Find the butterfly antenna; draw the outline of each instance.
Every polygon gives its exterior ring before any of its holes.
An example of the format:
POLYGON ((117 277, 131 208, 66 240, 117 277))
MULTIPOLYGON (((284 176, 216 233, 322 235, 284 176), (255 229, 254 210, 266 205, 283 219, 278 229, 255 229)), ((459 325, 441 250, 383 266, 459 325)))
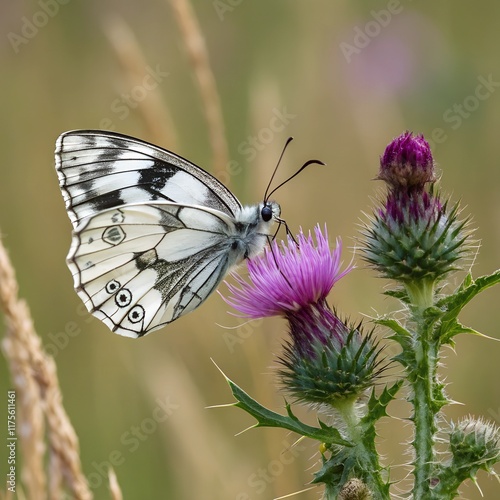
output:
POLYGON ((272 192, 268 195, 269 190, 276 173, 281 161, 284 154, 288 146, 293 139, 293 137, 289 137, 286 142, 281 153, 276 166, 271 177, 265 192, 264 199, 264 204, 266 204, 269 198, 269 196, 276 190, 270 191, 272 192))
MULTIPOLYGON (((296 172, 291 176, 276 187, 268 194, 267 193, 268 190, 266 190, 266 194, 265 201, 267 201, 271 195, 275 192, 281 187, 290 181, 303 171, 305 168, 312 164, 326 165, 325 163, 319 160, 309 160, 296 172)), ((274 174, 273 172, 273 176, 274 178, 274 174)))

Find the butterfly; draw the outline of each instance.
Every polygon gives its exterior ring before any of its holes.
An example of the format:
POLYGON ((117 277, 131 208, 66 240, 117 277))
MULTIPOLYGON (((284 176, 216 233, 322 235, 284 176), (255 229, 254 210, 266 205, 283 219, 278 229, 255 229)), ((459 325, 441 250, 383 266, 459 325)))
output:
POLYGON ((132 338, 141 337, 170 323, 201 305, 234 266, 256 255, 263 250, 276 222, 280 223, 280 206, 264 197, 264 201, 251 206, 243 206, 233 194, 212 175, 177 154, 135 138, 112 132, 95 130, 77 130, 64 133, 57 139, 55 153, 57 174, 68 214, 73 227, 71 245, 66 261, 73 276, 75 289, 90 313, 101 320, 114 332, 132 338))

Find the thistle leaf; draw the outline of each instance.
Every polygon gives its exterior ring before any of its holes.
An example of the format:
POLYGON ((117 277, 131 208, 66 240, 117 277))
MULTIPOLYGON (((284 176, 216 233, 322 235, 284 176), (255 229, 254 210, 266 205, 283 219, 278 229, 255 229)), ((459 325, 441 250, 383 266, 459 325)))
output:
POLYGON ((389 403, 394 400, 404 381, 402 380, 398 380, 390 387, 386 386, 378 398, 375 394, 375 390, 373 388, 368 404, 368 410, 366 414, 363 418, 363 422, 374 422, 387 415, 386 409, 389 403))
POLYGON ((451 343, 451 339, 456 335, 460 333, 469 333, 479 335, 479 332, 462 325, 456 320, 461 311, 476 295, 490 287, 500 283, 500 270, 496 270, 493 274, 480 277, 474 281, 468 274, 464 281, 455 293, 440 300, 436 306, 442 310, 442 315, 439 324, 436 329, 435 334, 442 344, 451 343))
POLYGON ((389 328, 395 332, 397 336, 408 337, 412 337, 409 331, 403 327, 403 325, 398 321, 394 319, 388 318, 375 319, 375 323, 389 328))
POLYGON ((411 303, 410 299, 406 290, 402 288, 398 288, 398 289, 387 290, 383 292, 384 295, 395 298, 406 304, 410 304, 411 303))
POLYGON ((321 425, 321 428, 314 427, 303 423, 293 414, 289 404, 286 404, 287 416, 280 414, 268 409, 261 405, 251 397, 236 384, 223 374, 226 380, 229 385, 233 395, 238 402, 233 405, 242 409, 254 417, 258 423, 253 427, 274 427, 283 428, 297 433, 297 434, 329 444, 348 446, 353 446, 349 442, 343 439, 336 428, 321 425))

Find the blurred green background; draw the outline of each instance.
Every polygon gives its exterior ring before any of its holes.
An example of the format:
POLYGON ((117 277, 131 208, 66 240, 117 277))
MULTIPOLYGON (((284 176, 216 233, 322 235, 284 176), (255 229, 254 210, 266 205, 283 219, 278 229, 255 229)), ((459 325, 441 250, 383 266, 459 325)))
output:
MULTIPOLYGON (((211 358, 236 382, 266 405, 280 412, 284 396, 275 389, 274 369, 286 325, 278 319, 242 326, 216 293, 201 308, 159 332, 137 341, 117 336, 83 310, 65 263, 71 232, 54 169, 54 142, 61 132, 77 128, 111 128, 172 149, 223 178, 244 204, 259 201, 287 136, 295 136, 278 175, 283 179, 310 158, 323 159, 327 167, 311 167, 275 195, 292 230, 327 223, 332 241, 337 235, 343 239, 345 262, 350 262, 362 212, 368 212, 381 186, 374 181, 380 157, 388 141, 408 128, 434 141, 434 157, 442 173, 442 188, 454 201, 461 199, 465 214, 471 214, 481 247, 472 269, 476 277, 498 268, 500 239, 500 29, 500 3, 380 1, 253 2, 248 0, 192 1, 206 41, 222 106, 231 165, 214 165, 202 101, 170 1, 3 1, 0 7, 0 112, 0 230, 17 272, 21 295, 28 300, 38 331, 48 351, 55 355, 65 406, 79 436, 83 466, 97 499, 109 498, 104 472, 108 461, 120 456, 115 468, 125 499, 270 499, 306 488, 319 459, 317 444, 305 440, 290 452, 296 437, 280 430, 261 429, 234 436, 254 422, 249 416, 234 408, 209 409, 205 407, 231 402, 229 390, 211 358), (157 84, 151 90, 137 89, 119 53, 130 53, 125 38, 116 39, 118 23, 126 23, 144 57, 135 69, 138 80, 155 70, 157 84)), ((499 343, 479 338, 458 337, 455 353, 448 349, 442 375, 449 383, 449 396, 463 404, 447 407, 446 418, 480 414, 500 424, 499 343)), ((355 257, 359 267, 334 289, 330 302, 354 320, 393 309, 398 304, 381 296, 383 283, 355 257)), ((402 452, 412 429, 402 422, 384 420, 380 428, 380 443, 396 478, 405 478, 410 457, 402 452)), ((462 322, 499 339, 499 291, 492 289, 463 312, 462 322)), ((498 483, 480 472, 480 484, 486 499, 500 498, 498 483)), ((0 362, 2 395, 11 385, 4 361, 0 362)), ((478 490, 469 482, 462 490, 463 498, 480 499, 478 490)), ((317 488, 293 498, 317 499, 322 491, 317 488)), ((404 417, 408 407, 395 404, 391 413, 404 417)), ((298 410, 299 414, 313 423, 314 414, 298 410)), ((5 417, 1 417, 0 436, 5 436, 5 417)), ((461 275, 450 278, 455 286, 461 275)))

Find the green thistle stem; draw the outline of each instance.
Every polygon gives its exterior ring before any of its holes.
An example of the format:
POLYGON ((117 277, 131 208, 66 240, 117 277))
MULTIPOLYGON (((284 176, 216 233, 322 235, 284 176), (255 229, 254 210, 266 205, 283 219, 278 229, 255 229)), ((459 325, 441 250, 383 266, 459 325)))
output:
MULTIPOLYGON (((344 404, 336 404, 336 408, 340 415, 345 425, 345 439, 352 443, 353 446, 345 450, 347 461, 353 464, 349 476, 356 477, 364 482, 370 491, 372 500, 389 500, 388 486, 383 480, 380 473, 381 469, 378 458, 378 454, 375 447, 375 438, 376 434, 374 426, 375 422, 360 418, 356 410, 355 403, 355 398, 346 400, 344 404)), ((338 496, 338 484, 329 485, 327 481, 325 491, 325 500, 337 500, 338 496)))
POLYGON ((434 297, 435 279, 431 279, 427 280, 422 280, 415 282, 408 282, 404 285, 412 304, 416 308, 415 312, 417 316, 420 316, 426 308, 433 305, 434 297))
POLYGON ((413 492, 413 498, 431 498, 430 478, 432 478, 435 461, 434 444, 437 430, 436 415, 441 406, 435 404, 435 399, 440 390, 437 377, 438 346, 432 335, 432 329, 425 320, 424 315, 425 309, 433 304, 434 294, 434 283, 423 281, 406 287, 412 303, 412 312, 411 323, 415 324, 415 329, 411 332, 414 347, 413 360, 407 365, 408 378, 413 391, 412 401, 414 408, 413 420, 415 427, 415 435, 413 443, 415 451, 414 474, 415 480, 413 492))
POLYGON ((361 437, 360 420, 358 415, 356 414, 355 405, 356 397, 351 399, 347 399, 344 403, 339 402, 335 405, 338 412, 339 412, 346 427, 346 437, 349 442, 356 443, 360 441, 361 437))
POLYGON ((414 473, 415 477, 414 498, 429 498, 431 472, 434 462, 434 436, 436 432, 435 414, 432 408, 433 395, 435 388, 437 359, 434 345, 429 340, 427 331, 420 331, 417 335, 418 339, 415 346, 416 368, 415 373, 409 376, 413 390, 415 436, 413 444, 416 452, 414 473))

